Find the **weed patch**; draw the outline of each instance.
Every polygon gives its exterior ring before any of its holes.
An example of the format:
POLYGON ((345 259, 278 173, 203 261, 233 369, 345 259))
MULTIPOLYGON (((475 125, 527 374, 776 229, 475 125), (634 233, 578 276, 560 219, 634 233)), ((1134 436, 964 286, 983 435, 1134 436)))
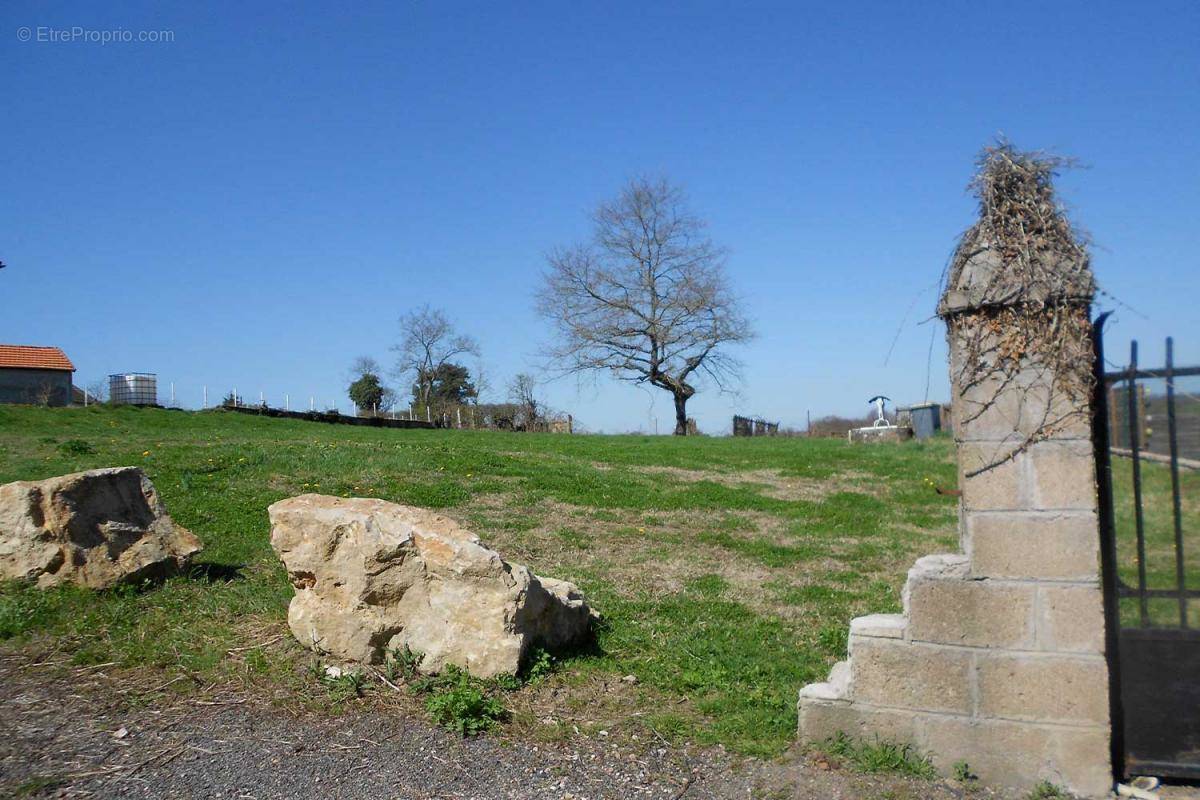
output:
POLYGON ((326 687, 333 702, 337 703, 362 696, 366 678, 362 672, 342 669, 333 667, 326 667, 316 664, 314 670, 318 676, 318 680, 326 687))
POLYGON ((96 452, 94 447, 87 441, 80 439, 71 439, 59 444, 58 448, 61 453, 68 456, 78 456, 91 455, 96 452))
POLYGON ((1042 781, 1033 788, 1028 796, 1028 800, 1068 800, 1072 796, 1060 787, 1048 781, 1042 781))
POLYGON ((869 773, 893 773, 928 779, 935 778, 938 774, 929 758, 915 750, 911 745, 889 742, 877 738, 871 741, 857 741, 840 732, 820 745, 822 749, 830 755, 843 758, 858 770, 869 773))
POLYGON ((424 705, 434 721, 464 736, 472 736, 488 730, 507 717, 507 711, 502 700, 486 692, 483 682, 472 678, 464 671, 454 666, 450 666, 438 675, 418 680, 412 684, 417 691, 428 694, 424 705))

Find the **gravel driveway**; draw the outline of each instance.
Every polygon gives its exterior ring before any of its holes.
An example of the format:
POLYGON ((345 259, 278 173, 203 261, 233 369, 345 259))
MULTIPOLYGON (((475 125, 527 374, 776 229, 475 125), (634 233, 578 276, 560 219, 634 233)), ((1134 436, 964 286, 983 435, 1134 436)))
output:
MULTIPOLYGON (((250 698, 182 699, 165 706, 136 706, 121 698, 119 683, 102 669, 38 665, 20 654, 0 654, 0 675, 5 697, 0 707, 0 795, 36 797, 227 798, 344 798, 348 800, 387 800, 394 798, 657 798, 672 800, 715 798, 959 798, 965 793, 954 785, 854 774, 796 754, 771 762, 735 760, 719 749, 691 750, 660 747, 636 748, 582 736, 563 744, 541 745, 490 736, 462 739, 421 720, 388 713, 365 712, 297 716, 250 698)), ((975 790, 971 797, 991 796, 975 790)))

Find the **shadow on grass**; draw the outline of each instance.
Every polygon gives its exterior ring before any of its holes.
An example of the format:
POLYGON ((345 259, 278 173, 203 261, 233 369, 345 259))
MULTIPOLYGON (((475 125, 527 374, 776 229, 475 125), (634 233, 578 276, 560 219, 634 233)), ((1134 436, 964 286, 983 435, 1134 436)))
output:
POLYGON ((600 634, 609 629, 609 623, 605 618, 599 617, 591 620, 586 637, 569 646, 557 648, 552 651, 555 658, 559 660, 593 659, 605 657, 610 654, 600 644, 600 634))
POLYGON ((180 578, 210 585, 225 584, 244 579, 245 564, 227 564, 204 562, 192 564, 181 571, 157 565, 129 576, 115 585, 98 592, 120 596, 139 596, 159 589, 170 580, 180 578))
POLYGON ((200 563, 191 565, 183 574, 187 577, 196 580, 200 580, 210 584, 231 582, 244 579, 243 571, 246 565, 239 564, 200 563))

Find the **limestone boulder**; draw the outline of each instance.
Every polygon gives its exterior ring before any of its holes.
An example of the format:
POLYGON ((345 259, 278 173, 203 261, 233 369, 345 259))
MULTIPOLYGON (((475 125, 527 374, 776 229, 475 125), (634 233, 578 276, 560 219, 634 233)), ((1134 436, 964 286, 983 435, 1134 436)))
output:
POLYGON ((529 648, 537 644, 552 650, 577 645, 589 635, 592 613, 577 588, 572 583, 536 576, 524 565, 506 563, 497 552, 482 545, 477 537, 446 517, 421 509, 378 500, 305 494, 270 505, 271 544, 283 562, 296 592, 288 611, 289 626, 299 642, 313 650, 347 662, 382 663, 390 650, 408 648, 423 655, 419 669, 435 673, 451 663, 483 678, 517 672, 529 648))
POLYGON ((184 568, 203 545, 196 536, 170 519, 153 485, 139 467, 118 467, 76 473, 37 481, 19 481, 0 486, 0 577, 35 581, 42 588, 70 582, 93 588, 107 588, 122 582, 158 577, 184 568))

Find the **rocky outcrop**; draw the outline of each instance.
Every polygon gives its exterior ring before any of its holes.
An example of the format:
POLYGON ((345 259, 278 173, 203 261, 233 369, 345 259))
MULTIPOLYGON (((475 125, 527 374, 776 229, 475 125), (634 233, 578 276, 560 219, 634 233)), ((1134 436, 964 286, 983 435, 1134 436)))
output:
POLYGON ((93 588, 107 588, 121 582, 157 577, 182 569, 202 547, 200 540, 186 529, 171 521, 152 483, 138 467, 117 467, 76 473, 38 481, 20 481, 0 486, 0 577, 32 580, 43 588, 69 582, 93 588))
POLYGON ((517 672, 528 649, 536 643, 553 650, 577 644, 589 634, 591 612, 574 584, 536 576, 525 566, 508 563, 454 521, 425 510, 375 499, 344 498, 307 494, 270 505, 271 544, 283 562, 296 592, 289 608, 288 621, 294 635, 304 646, 347 662, 381 663, 389 651, 405 648, 423 654, 420 670, 433 673, 452 663, 481 678, 517 672))

